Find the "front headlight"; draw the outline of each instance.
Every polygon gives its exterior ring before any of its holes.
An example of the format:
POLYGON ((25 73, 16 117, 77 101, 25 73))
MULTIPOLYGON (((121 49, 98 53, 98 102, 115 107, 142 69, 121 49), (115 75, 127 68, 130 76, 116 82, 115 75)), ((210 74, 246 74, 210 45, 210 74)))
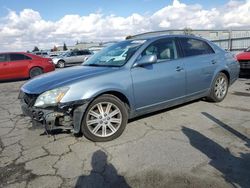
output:
POLYGON ((60 87, 62 88, 58 88, 51 90, 47 91, 38 96, 38 97, 34 105, 36 107, 41 107, 56 106, 61 100, 65 95, 69 89, 69 87, 60 87))

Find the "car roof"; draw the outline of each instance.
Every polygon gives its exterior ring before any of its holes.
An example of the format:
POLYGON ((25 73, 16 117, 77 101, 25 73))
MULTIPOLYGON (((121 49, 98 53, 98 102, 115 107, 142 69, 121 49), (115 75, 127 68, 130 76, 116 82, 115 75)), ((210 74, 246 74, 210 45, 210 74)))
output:
POLYGON ((25 52, 0 52, 0 54, 13 53, 24 54, 28 54, 25 52))
POLYGON ((181 37, 182 38, 191 38, 200 40, 209 41, 205 39, 197 36, 191 35, 184 35, 186 34, 180 35, 170 35, 162 34, 162 35, 146 36, 135 35, 133 38, 133 35, 131 39, 127 39, 130 40, 153 40, 167 38, 181 37))
POLYGON ((21 54, 34 58, 42 58, 42 57, 31 53, 23 52, 0 52, 0 54, 21 54))

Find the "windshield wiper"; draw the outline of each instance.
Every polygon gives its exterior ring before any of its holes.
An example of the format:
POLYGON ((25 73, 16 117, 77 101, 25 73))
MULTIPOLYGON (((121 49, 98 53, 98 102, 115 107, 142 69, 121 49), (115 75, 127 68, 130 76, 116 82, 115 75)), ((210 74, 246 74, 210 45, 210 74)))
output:
POLYGON ((95 64, 82 64, 85 66, 95 66, 98 67, 103 65, 95 64))
POLYGON ((84 66, 88 66, 101 67, 120 67, 117 65, 112 65, 98 64, 83 64, 84 66))

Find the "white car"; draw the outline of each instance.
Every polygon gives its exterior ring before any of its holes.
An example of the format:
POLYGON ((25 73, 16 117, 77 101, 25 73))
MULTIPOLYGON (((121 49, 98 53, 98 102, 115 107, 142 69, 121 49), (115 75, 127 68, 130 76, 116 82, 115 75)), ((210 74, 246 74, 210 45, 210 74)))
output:
POLYGON ((65 67, 65 65, 79 64, 84 62, 89 57, 94 54, 88 50, 78 50, 76 51, 70 51, 56 57, 52 59, 55 66, 61 68, 65 67))

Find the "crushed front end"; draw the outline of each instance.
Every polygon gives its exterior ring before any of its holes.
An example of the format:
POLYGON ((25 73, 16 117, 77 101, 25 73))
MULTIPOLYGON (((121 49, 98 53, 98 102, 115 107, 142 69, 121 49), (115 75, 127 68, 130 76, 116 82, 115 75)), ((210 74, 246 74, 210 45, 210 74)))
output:
POLYGON ((81 122, 85 111, 89 103, 89 100, 82 100, 65 103, 57 103, 56 105, 43 107, 36 107, 35 104, 37 100, 40 95, 36 94, 30 94, 21 90, 19 94, 19 98, 21 103, 21 108, 24 115, 31 117, 31 119, 37 122, 40 122, 44 127, 46 132, 59 127, 68 128, 72 129, 73 133, 79 133, 81 130, 81 122))

